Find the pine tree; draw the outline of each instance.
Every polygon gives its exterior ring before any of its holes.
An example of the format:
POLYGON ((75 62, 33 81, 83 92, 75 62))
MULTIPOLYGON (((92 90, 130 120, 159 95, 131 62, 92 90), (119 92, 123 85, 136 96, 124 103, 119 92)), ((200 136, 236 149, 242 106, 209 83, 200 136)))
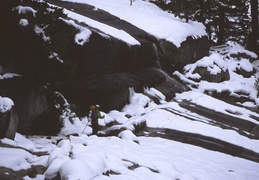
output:
POLYGON ((177 16, 184 19, 188 24, 189 20, 193 20, 201 22, 205 25, 207 33, 211 44, 221 44, 229 40, 235 41, 243 45, 246 45, 250 29, 250 19, 248 14, 249 4, 249 0, 159 0, 155 3, 165 10, 167 10, 173 13, 177 16))

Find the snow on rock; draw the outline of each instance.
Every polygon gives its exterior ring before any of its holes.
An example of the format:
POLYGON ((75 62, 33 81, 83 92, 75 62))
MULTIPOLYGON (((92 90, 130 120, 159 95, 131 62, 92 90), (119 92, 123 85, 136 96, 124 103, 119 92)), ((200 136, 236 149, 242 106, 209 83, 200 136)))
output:
POLYGON ((89 42, 89 39, 92 33, 90 29, 89 31, 89 29, 84 27, 77 24, 72 20, 61 19, 65 22, 70 25, 74 26, 74 27, 80 32, 76 34, 74 39, 77 44, 79 45, 83 45, 87 42, 89 42))
POLYGON ((33 158, 33 155, 26 151, 22 149, 7 148, 1 147, 0 150, 0 166, 10 168, 14 170, 14 171, 18 171, 22 169, 27 169, 31 167, 31 162, 33 158))
POLYGON ((9 79, 15 77, 22 76, 22 75, 14 73, 5 73, 2 75, 0 75, 0 80, 3 79, 9 79))
POLYGON ((194 91, 187 91, 189 92, 185 92, 178 94, 176 94, 176 98, 175 99, 179 101, 186 100, 198 105, 205 107, 209 109, 213 110, 230 115, 231 116, 242 118, 255 123, 255 124, 259 124, 259 122, 251 117, 252 116, 258 117, 258 114, 254 112, 248 110, 244 108, 229 104, 221 100, 216 99, 208 95, 204 94, 200 92, 194 91), (235 112, 238 114, 234 114, 230 113, 227 111, 225 110, 230 110, 231 112, 235 112))
MULTIPOLYGON (((193 64, 185 65, 185 71, 184 75, 177 71, 172 74, 177 76, 184 82, 190 85, 191 89, 195 91, 204 92, 215 92, 220 93, 225 92, 229 92, 231 96, 236 98, 243 97, 239 94, 246 94, 247 98, 253 100, 253 109, 259 106, 258 92, 257 88, 258 83, 257 79, 259 76, 259 61, 254 59, 258 58, 254 53, 246 50, 240 45, 236 43, 231 42, 227 42, 227 44, 222 46, 216 46, 211 48, 211 56, 205 57, 193 64), (201 77, 198 73, 194 73, 197 66, 206 67, 210 67, 207 69, 211 70, 211 73, 216 73, 220 69, 224 70, 227 69, 229 73, 229 80, 225 78, 225 81, 218 83, 210 82, 203 80, 198 83, 193 81, 193 79, 201 79, 201 77), (244 77, 236 71, 241 69, 251 73, 251 76, 244 77), (252 64, 249 60, 252 58, 254 60, 252 64), (252 75, 254 69, 257 71, 252 75), (218 68, 210 68, 216 66, 216 64, 218 68), (197 89, 191 87, 197 87, 197 89)), ((244 103, 244 107, 245 105, 248 103, 244 103)), ((250 105, 251 108, 251 102, 250 105)))
POLYGON ((62 150, 64 155, 68 156, 72 148, 70 141, 71 140, 65 139, 67 140, 63 140, 58 143, 57 147, 58 147, 62 150))
POLYGON ((28 20, 26 19, 20 19, 19 25, 24 26, 28 26, 29 24, 28 20))
MULTIPOLYGON (((73 12, 66 9, 64 9, 64 13, 66 13, 68 17, 69 17, 76 20, 81 23, 81 22, 86 24, 90 26, 91 27, 95 28, 109 35, 125 42, 129 45, 140 45, 140 44, 137 40, 127 33, 125 31, 121 30, 115 28, 99 22, 92 19, 86 17, 73 12)), ((88 34, 89 36, 89 33, 88 34)))
POLYGON ((107 164, 106 162, 107 158, 105 154, 103 153, 98 152, 98 151, 95 153, 94 154, 89 151, 86 147, 84 152, 76 153, 77 152, 83 148, 75 145, 77 144, 74 144, 73 156, 72 158, 77 160, 81 160, 84 161, 85 164, 88 165, 89 169, 91 169, 92 173, 94 176, 101 175, 107 171, 107 164))
POLYGON ((89 180, 96 176, 92 169, 83 161, 78 159, 74 159, 67 161, 61 165, 59 171, 61 179, 72 180, 79 180, 77 179, 84 180, 89 180))
POLYGON ((105 117, 106 119, 106 117, 110 117, 109 119, 111 120, 108 122, 115 121, 121 124, 127 122, 129 120, 126 116, 127 113, 126 112, 122 112, 115 110, 113 110, 109 112, 105 117))
POLYGON ((13 105, 14 107, 14 103, 10 98, 6 97, 1 97, 0 95, 0 112, 3 113, 7 112, 8 111, 12 108, 13 105))
POLYGON ((253 70, 253 66, 248 59, 241 59, 238 64, 238 68, 241 69, 242 69, 248 72, 252 72, 253 70))
POLYGON ((51 179, 57 176, 57 174, 59 171, 61 165, 65 162, 70 160, 70 157, 69 157, 72 146, 71 145, 70 140, 63 140, 58 143, 57 148, 54 149, 50 152, 48 160, 48 164, 49 164, 48 168, 45 173, 45 177, 48 179, 51 179))
POLYGON ((155 97, 159 99, 160 103, 165 103, 166 97, 159 91, 154 88, 149 88, 151 89, 145 88, 144 90, 144 94, 147 94, 151 96, 155 97))
POLYGON ((86 29, 87 30, 84 30, 75 35, 75 42, 80 45, 83 45, 84 43, 89 42, 89 39, 92 32, 90 30, 86 29))
MULTIPOLYGON (((224 71, 226 71, 228 67, 227 64, 220 55, 216 53, 213 53, 209 56, 207 56, 203 58, 192 64, 186 65, 184 68, 184 69, 187 73, 186 74, 187 77, 194 77, 195 75, 195 74, 193 75, 194 70, 198 67, 206 67, 210 74, 214 74, 215 75, 219 73, 223 70, 224 71)), ((197 78, 198 77, 194 78, 197 79, 197 78)))
POLYGON ((58 158, 54 159, 48 167, 45 173, 44 174, 45 178, 48 179, 52 179, 56 177, 58 172, 59 172, 60 166, 65 162, 69 160, 70 160, 70 158, 66 156, 65 156, 61 158, 58 158))
POLYGON ((84 134, 82 134, 82 135, 78 137, 79 136, 72 136, 71 134, 70 139, 71 143, 76 144, 77 143, 87 146, 85 145, 89 145, 87 141, 87 138, 88 136, 84 134))
POLYGON ((89 119, 85 118, 87 120, 81 120, 78 118, 72 118, 72 120, 71 121, 69 117, 65 117, 64 119, 63 117, 63 127, 60 132, 59 135, 66 136, 66 135, 75 134, 80 134, 81 136, 82 132, 84 134, 91 134, 92 132, 92 128, 88 126, 88 120, 89 119))
POLYGON ((124 112, 132 116, 140 115, 144 113, 145 111, 145 106, 146 106, 152 101, 148 97, 140 93, 136 93, 133 88, 130 88, 130 104, 126 105, 122 110, 122 112, 124 112))
POLYGON ((15 8, 18 12, 18 14, 25 14, 32 13, 32 14, 35 18, 35 15, 37 11, 30 7, 26 6, 18 6, 15 8))
POLYGON ((127 141, 131 141, 138 142, 138 140, 136 136, 132 133, 133 132, 129 130, 125 130, 123 131, 120 133, 119 133, 118 137, 122 139, 127 141))
POLYGON ((104 10, 130 23, 152 35, 160 39, 165 39, 170 42, 171 42, 179 48, 181 44, 189 36, 196 38, 206 35, 205 27, 201 23, 195 22, 190 21, 188 24, 178 18, 174 17, 174 15, 162 10, 154 4, 147 1, 142 1, 138 0, 134 2, 132 6, 129 5, 129 0, 108 0, 110 1, 104 0, 94 0, 96 1, 88 0, 63 0, 65 1, 85 3, 95 6, 96 8, 104 10))
POLYGON ((259 72, 259 60, 255 60, 252 64, 256 71, 257 72, 259 72))
POLYGON ((228 47, 228 55, 235 54, 246 54, 251 57, 256 59, 257 58, 258 58, 256 54, 253 52, 247 50, 242 46, 237 43, 232 41, 228 41, 227 43, 228 47))
POLYGON ((34 28, 35 33, 42 37, 42 39, 46 42, 50 41, 50 37, 46 36, 44 29, 36 25, 34 28))

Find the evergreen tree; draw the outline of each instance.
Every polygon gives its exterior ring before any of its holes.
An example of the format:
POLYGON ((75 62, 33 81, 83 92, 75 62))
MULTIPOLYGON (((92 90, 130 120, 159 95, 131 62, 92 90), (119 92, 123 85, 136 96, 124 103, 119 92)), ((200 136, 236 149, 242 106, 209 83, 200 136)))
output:
POLYGON ((249 0, 186 0, 159 0, 154 2, 163 9, 169 11, 173 13, 177 16, 184 19, 187 23, 191 20, 202 22, 205 26, 211 44, 221 44, 229 40, 235 41, 246 46, 250 28, 250 20, 248 11, 249 9, 249 0))

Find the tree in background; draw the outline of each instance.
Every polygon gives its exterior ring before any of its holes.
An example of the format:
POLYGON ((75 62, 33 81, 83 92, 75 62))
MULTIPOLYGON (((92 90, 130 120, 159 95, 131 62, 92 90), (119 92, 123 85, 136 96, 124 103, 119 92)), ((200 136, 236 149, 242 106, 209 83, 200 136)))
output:
POLYGON ((251 19, 252 17, 251 26, 251 33, 249 39, 248 47, 251 51, 256 52, 259 56, 259 30, 258 9, 259 7, 258 0, 251 0, 251 19))
MULTIPOLYGON (((178 17, 185 20, 187 23, 191 20, 202 22, 205 26, 211 44, 220 44, 224 43, 229 40, 237 42, 245 46, 249 45, 248 44, 248 38, 251 31, 251 19, 249 11, 250 3, 250 0, 157 0, 153 2, 163 9, 175 14, 178 17)), ((251 0, 251 1, 256 1, 258 4, 258 0, 251 0)), ((256 5, 253 6, 257 7, 256 5)))

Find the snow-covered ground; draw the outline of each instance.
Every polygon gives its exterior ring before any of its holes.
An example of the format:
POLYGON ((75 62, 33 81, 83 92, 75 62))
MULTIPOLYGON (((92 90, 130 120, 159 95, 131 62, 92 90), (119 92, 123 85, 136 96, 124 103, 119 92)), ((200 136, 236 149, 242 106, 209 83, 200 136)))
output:
MULTIPOLYGON (((146 90, 145 94, 154 95, 160 99, 160 104, 157 104, 144 94, 136 93, 131 89, 130 104, 126 105, 121 112, 113 110, 106 114, 102 112, 106 118, 98 122, 103 126, 113 121, 118 123, 106 130, 125 128, 118 136, 100 137, 91 134, 92 130, 88 123, 88 117, 70 119, 64 116, 64 127, 61 131, 59 136, 50 138, 35 136, 26 137, 17 133, 14 141, 7 139, 1 139, 1 143, 24 149, 0 147, 0 166, 10 168, 16 171, 36 165, 44 165, 48 170, 42 175, 32 178, 28 176, 24 177, 25 180, 36 180, 51 179, 60 173, 61 178, 69 180, 143 180, 158 179, 165 180, 169 179, 190 180, 217 180, 221 179, 238 180, 259 180, 259 163, 192 145, 156 137, 138 137, 133 134, 134 126, 145 121, 148 127, 165 128, 204 135, 225 141, 259 153, 259 140, 251 139, 238 133, 234 130, 224 129, 207 123, 209 119, 193 113, 179 106, 179 102, 186 100, 195 104, 235 117, 240 117, 246 121, 259 124, 252 116, 259 118, 258 114, 246 108, 257 108, 259 104, 255 84, 258 72, 258 60, 251 64, 247 58, 236 59, 229 54, 241 52, 254 58, 258 57, 236 44, 230 43, 226 53, 220 53, 224 49, 219 49, 196 63, 185 67, 186 73, 174 72, 178 77, 191 86, 196 85, 191 91, 178 94, 173 101, 167 102, 162 94, 153 88, 146 90), (236 105, 232 105, 203 93, 207 90, 221 92, 227 90, 237 96, 236 92, 245 92, 252 101, 236 105), (213 83, 201 80, 199 76, 192 71, 196 67, 206 67, 213 73, 219 72, 219 68, 230 71, 230 80, 219 83, 213 83), (241 67, 249 72, 254 67, 257 71, 254 76, 247 78, 237 74, 234 70, 241 67), (191 121, 185 116, 191 116, 199 119, 199 121, 191 121), (37 156, 33 154, 43 152, 47 155, 37 156), (177 111, 177 114, 166 110, 177 111), (79 136, 69 135, 75 133, 79 136)), ((69 0, 93 5, 97 8, 103 9, 137 26, 159 38, 164 38, 178 46, 189 35, 197 37, 205 34, 204 27, 196 22, 184 23, 153 5, 145 1, 136 0, 131 7, 128 0, 69 0), (169 19, 173 26, 168 26, 169 19), (156 25, 161 21, 161 26, 156 25)), ((8 104, 8 109, 13 105, 11 100, 7 102, 1 97, 0 102, 2 109, 8 104)), ((120 37, 129 43, 134 43, 134 38, 129 41, 129 36, 122 32, 120 37)), ((82 29, 82 33, 78 35, 78 38, 90 37, 91 33, 82 29)), ((90 22, 98 28, 111 28, 86 19, 80 19, 90 22)), ((65 11, 74 17, 78 16, 70 11, 65 11)), ((118 30, 109 29, 112 34, 118 30)))
MULTIPOLYGON (((214 126, 208 123, 209 119, 193 113, 179 106, 179 102, 186 100, 213 110, 235 117, 241 117, 243 120, 259 124, 251 115, 258 118, 259 115, 244 107, 229 104, 225 102, 204 94, 204 90, 214 88, 214 83, 201 81, 197 82, 198 86, 190 91, 179 94, 178 93, 174 101, 166 102, 164 96, 159 92, 153 88, 145 90, 145 94, 154 95, 160 99, 160 103, 156 104, 146 95, 139 93, 135 93, 133 89, 130 89, 130 104, 126 105, 121 112, 113 110, 107 113, 101 112, 105 115, 105 119, 98 121, 103 126, 111 122, 117 122, 117 124, 109 128, 114 129, 126 128, 118 136, 100 137, 91 134, 92 130, 90 126, 85 127, 88 122, 87 117, 81 118, 73 118, 72 124, 68 117, 64 119, 64 127, 59 136, 48 139, 44 137, 33 136, 27 138, 22 135, 17 133, 14 141, 7 139, 1 139, 2 143, 25 148, 31 152, 46 152, 47 155, 38 157, 22 149, 0 148, 0 154, 1 158, 0 165, 15 170, 26 169, 33 165, 42 165, 48 168, 44 175, 39 175, 35 178, 23 177, 27 180, 38 180, 46 178, 50 179, 56 176, 58 172, 63 179, 73 180, 77 179, 84 180, 93 179, 91 180, 144 179, 153 179, 208 180, 228 179, 249 180, 257 180, 259 177, 259 163, 192 145, 156 137, 135 136, 132 132, 135 125, 145 121, 148 127, 159 128, 165 128, 199 134, 228 142, 259 153, 259 140, 251 139, 240 134, 237 131, 214 126), (188 116, 196 117, 200 121, 192 121, 185 117, 188 116), (75 133, 79 136, 64 136, 75 133), (178 114, 173 113, 166 110, 177 111, 178 114), (237 113, 229 113, 226 109, 237 113)), ((256 99, 255 77, 245 78, 237 74, 232 70, 234 58, 230 58, 225 63, 225 68, 231 70, 231 77, 229 81, 225 81, 221 83, 217 83, 218 90, 225 89, 235 91, 235 88, 244 90, 250 92, 250 96, 255 102, 252 107, 258 106, 256 99)), ((202 60, 204 64, 210 66, 211 58, 214 59, 215 52, 212 55, 202 60)), ((241 50, 239 45, 233 46, 228 51, 241 50)), ((225 57, 218 52, 218 59, 224 61, 225 57)), ((187 73, 179 75, 186 80, 189 75, 187 73)))
POLYGON ((39 175, 35 178, 25 177, 26 180, 33 179, 37 180, 55 177, 58 171, 64 179, 75 180, 75 179, 86 180, 91 179, 96 180, 129 179, 127 180, 140 179, 161 179, 165 180, 169 179, 194 180, 194 179, 205 180, 209 179, 213 180, 224 179, 257 180, 259 176, 258 168, 259 164, 254 162, 213 151, 208 150, 195 146, 181 143, 160 138, 142 137, 137 137, 127 130, 121 133, 120 137, 102 137, 82 135, 80 137, 72 136, 59 142, 55 147, 50 141, 43 138, 31 138, 31 141, 18 134, 17 135, 15 141, 21 145, 26 146, 32 150, 41 148, 50 152, 50 156, 44 156, 40 157, 34 156, 22 149, 16 149, 12 150, 5 148, 0 148, 1 156, 1 166, 6 166, 16 170, 25 169, 33 165, 43 164, 44 165, 50 165, 44 175, 39 175))

